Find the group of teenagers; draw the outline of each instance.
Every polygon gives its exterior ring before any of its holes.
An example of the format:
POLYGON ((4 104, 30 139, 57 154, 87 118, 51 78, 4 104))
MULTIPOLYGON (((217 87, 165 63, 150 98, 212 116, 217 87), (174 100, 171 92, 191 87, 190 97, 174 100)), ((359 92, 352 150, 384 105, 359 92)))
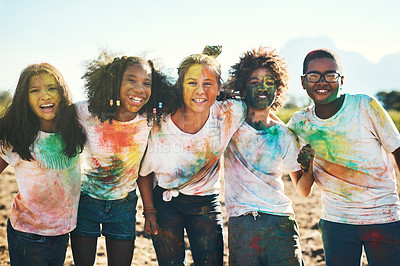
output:
POLYGON ((295 113, 286 125, 274 112, 285 104, 289 81, 289 71, 284 59, 275 50, 262 47, 246 51, 231 68, 228 81, 222 84, 221 67, 216 58, 221 51, 221 46, 207 46, 202 53, 188 56, 179 64, 177 80, 173 85, 170 78, 155 68, 153 62, 139 57, 117 57, 111 62, 91 63, 83 76, 87 100, 73 104, 66 82, 58 70, 48 63, 30 65, 22 71, 11 104, 0 121, 0 173, 10 164, 14 169, 19 191, 13 200, 7 225, 8 246, 11 265, 63 265, 70 239, 75 265, 94 265, 98 236, 105 235, 108 265, 130 265, 133 257, 136 221, 137 189, 141 195, 146 232, 151 234, 159 265, 186 265, 184 232, 186 231, 195 265, 223 265, 223 221, 219 197, 221 177, 225 183, 225 203, 228 216, 229 265, 304 265, 299 238, 299 230, 290 199, 285 195, 282 175, 288 173, 298 194, 307 197, 311 192, 314 182, 322 189, 322 217, 317 225, 322 235, 326 265, 360 265, 364 248, 369 265, 400 265, 400 205, 396 185, 395 167, 400 168, 400 135, 389 115, 375 98, 364 94, 350 94, 341 92, 344 79, 340 58, 333 50, 321 49, 310 51, 304 59, 301 85, 314 103, 295 113))

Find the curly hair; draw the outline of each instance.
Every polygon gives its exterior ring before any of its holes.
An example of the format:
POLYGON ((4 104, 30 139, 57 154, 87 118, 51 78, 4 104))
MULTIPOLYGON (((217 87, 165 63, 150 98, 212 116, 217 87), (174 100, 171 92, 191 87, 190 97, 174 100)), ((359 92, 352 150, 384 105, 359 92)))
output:
POLYGON ((12 147, 14 152, 18 153, 23 160, 31 161, 33 158, 30 152, 29 148, 36 138, 40 127, 39 120, 32 110, 29 104, 29 91, 31 78, 40 74, 48 74, 55 78, 58 85, 58 92, 61 98, 58 112, 55 118, 56 131, 60 132, 65 143, 64 154, 71 158, 82 151, 87 137, 78 121, 74 105, 73 105, 68 87, 61 73, 54 67, 47 63, 33 64, 26 67, 21 73, 11 104, 6 111, 4 116, 0 120, 0 142, 2 150, 6 147, 12 147))
POLYGON ((118 106, 117 102, 120 101, 120 91, 123 75, 127 68, 136 64, 141 64, 148 65, 152 72, 152 76, 151 95, 148 101, 138 112, 140 114, 147 113, 147 118, 149 123, 154 121, 158 124, 163 114, 170 113, 170 100, 174 98, 167 96, 173 92, 172 84, 167 76, 154 68, 154 63, 150 60, 146 60, 140 57, 130 57, 124 56, 115 58, 112 62, 106 64, 98 62, 94 64, 90 64, 86 72, 82 77, 85 81, 85 89, 87 94, 89 106, 89 111, 103 122, 109 118, 110 123, 115 119, 118 106))
POLYGON ((258 49, 253 49, 244 53, 239 62, 231 67, 230 74, 230 79, 228 87, 233 88, 234 93, 238 94, 242 97, 244 97, 247 82, 252 72, 259 68, 267 68, 271 73, 277 85, 277 95, 274 102, 270 108, 274 111, 284 106, 287 99, 284 94, 288 90, 289 74, 287 65, 284 59, 277 54, 275 50, 268 50, 260 46, 258 49))
POLYGON ((184 105, 183 90, 183 85, 184 77, 190 67, 195 64, 199 64, 206 65, 214 74, 220 86, 222 82, 221 77, 221 66, 216 60, 214 55, 204 54, 211 51, 213 49, 205 49, 211 46, 206 46, 202 54, 194 54, 187 57, 183 59, 178 68, 178 79, 174 86, 176 94, 175 101, 171 104, 174 104, 173 109, 173 113, 180 107, 184 105))

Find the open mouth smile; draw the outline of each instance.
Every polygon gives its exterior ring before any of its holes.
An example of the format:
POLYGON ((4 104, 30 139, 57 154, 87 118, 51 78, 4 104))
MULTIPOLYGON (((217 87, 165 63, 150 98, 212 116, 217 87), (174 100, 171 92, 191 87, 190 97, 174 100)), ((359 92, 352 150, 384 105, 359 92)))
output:
POLYGON ((196 103, 201 103, 206 102, 206 99, 194 99, 192 100, 196 103))
POLYGON ((55 105, 53 102, 52 104, 47 104, 41 105, 38 107, 44 111, 51 111, 55 105))
POLYGON ((128 98, 132 101, 136 103, 140 103, 139 104, 143 102, 144 100, 143 98, 131 95, 128 95, 128 98))

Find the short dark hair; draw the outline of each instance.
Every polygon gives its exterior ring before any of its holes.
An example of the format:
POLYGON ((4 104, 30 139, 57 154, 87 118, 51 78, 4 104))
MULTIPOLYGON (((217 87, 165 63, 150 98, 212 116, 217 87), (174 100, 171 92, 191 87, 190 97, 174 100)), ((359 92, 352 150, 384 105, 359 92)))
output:
POLYGON ((322 58, 327 58, 331 59, 335 61, 338 67, 338 71, 342 74, 342 65, 341 60, 338 54, 331 50, 327 49, 316 49, 318 50, 314 50, 308 53, 304 60, 303 65, 303 73, 304 75, 307 71, 309 62, 315 59, 322 58))

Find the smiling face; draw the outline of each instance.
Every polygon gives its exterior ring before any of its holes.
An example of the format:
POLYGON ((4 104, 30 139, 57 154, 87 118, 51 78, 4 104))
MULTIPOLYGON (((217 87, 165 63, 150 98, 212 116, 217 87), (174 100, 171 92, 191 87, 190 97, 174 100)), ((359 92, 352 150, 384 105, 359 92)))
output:
POLYGON ((127 121, 131 120, 135 118, 136 114, 148 101, 151 95, 152 77, 152 73, 151 69, 148 64, 142 63, 137 63, 127 67, 122 77, 120 92, 121 105, 117 108, 117 112, 116 119, 120 121, 127 121))
POLYGON ((194 64, 190 66, 184 76, 183 83, 183 93, 184 103, 187 111, 191 111, 197 113, 208 113, 211 107, 215 103, 216 99, 220 92, 220 85, 215 75, 206 65, 198 64, 194 64))
POLYGON ((52 75, 45 73, 41 73, 30 78, 29 87, 29 105, 34 114, 38 117, 40 126, 40 130, 48 132, 53 132, 55 129, 55 122, 54 120, 58 112, 61 99, 56 79, 52 75))
MULTIPOLYGON (((311 83, 307 81, 304 76, 301 78, 303 87, 307 92, 310 98, 317 104, 327 104, 332 102, 340 97, 340 90, 343 83, 343 76, 341 76, 337 82, 332 83, 328 83, 323 79, 316 83, 311 83)), ((337 64, 335 60, 328 58, 317 58, 310 61, 307 68, 306 74, 312 72, 326 73, 329 72, 339 72, 337 64)))
POLYGON ((246 102, 250 108, 254 108, 260 110, 264 110, 270 107, 273 103, 276 97, 277 86, 275 81, 270 71, 266 68, 258 68, 252 72, 247 81, 246 86, 246 92, 245 96, 246 102))

